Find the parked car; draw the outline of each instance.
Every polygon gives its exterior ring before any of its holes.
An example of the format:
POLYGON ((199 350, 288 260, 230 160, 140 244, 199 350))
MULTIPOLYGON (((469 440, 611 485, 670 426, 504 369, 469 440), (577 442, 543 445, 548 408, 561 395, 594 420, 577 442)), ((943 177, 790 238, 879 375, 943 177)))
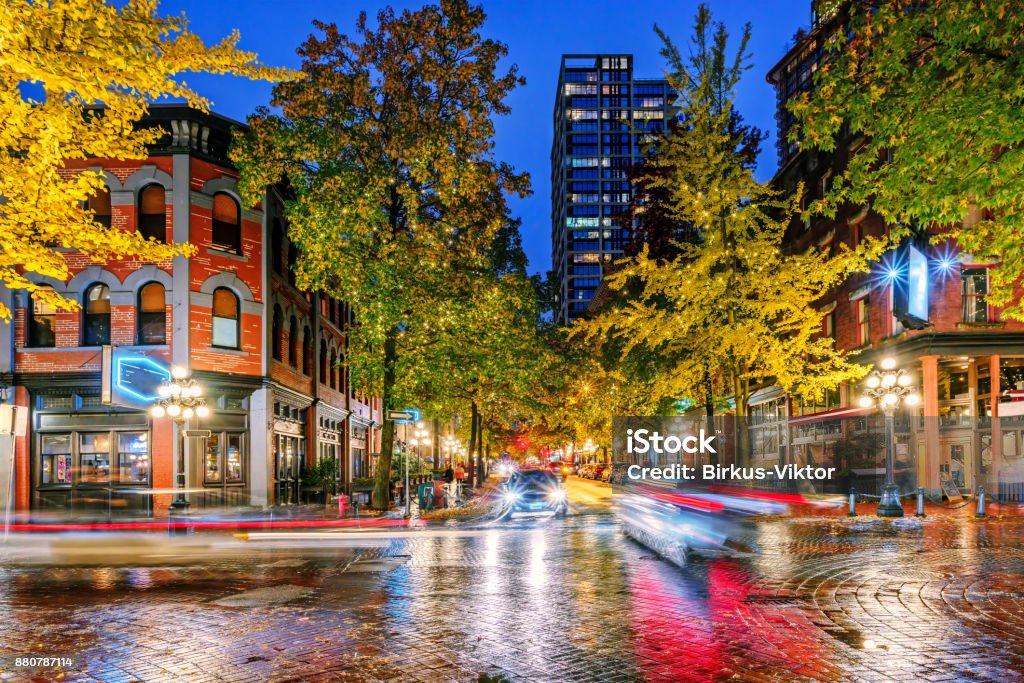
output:
POLYGON ((595 480, 603 480, 603 474, 607 466, 605 463, 594 463, 591 478, 595 480))
POLYGON ((577 472, 577 476, 584 478, 589 478, 591 474, 592 465, 588 463, 586 464, 582 464, 578 467, 577 472))
POLYGON ((557 516, 564 516, 568 508, 567 496, 559 478, 546 469, 534 469, 532 470, 522 470, 513 474, 504 485, 503 500, 513 515, 518 512, 533 513, 553 512, 557 516))
POLYGON ((603 479, 613 485, 625 483, 630 463, 616 462, 605 468, 603 475, 603 479))

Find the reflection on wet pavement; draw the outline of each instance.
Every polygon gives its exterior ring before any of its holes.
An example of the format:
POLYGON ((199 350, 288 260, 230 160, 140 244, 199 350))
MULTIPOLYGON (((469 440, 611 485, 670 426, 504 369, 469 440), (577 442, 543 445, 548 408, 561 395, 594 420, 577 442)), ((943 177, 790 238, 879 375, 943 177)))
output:
POLYGON ((475 680, 482 673, 536 681, 883 680, 912 681, 1018 680, 1024 678, 1024 516, 1014 515, 979 522, 966 516, 892 522, 834 517, 775 519, 755 526, 757 555, 696 558, 683 569, 665 562, 621 535, 613 517, 596 509, 561 520, 518 520, 493 526, 481 535, 404 537, 377 548, 335 550, 313 554, 255 547, 246 555, 192 567, 120 569, 0 569, 0 654, 9 680, 52 679, 54 671, 9 668, 9 657, 32 654, 66 655, 75 661, 62 680, 252 680, 475 680))

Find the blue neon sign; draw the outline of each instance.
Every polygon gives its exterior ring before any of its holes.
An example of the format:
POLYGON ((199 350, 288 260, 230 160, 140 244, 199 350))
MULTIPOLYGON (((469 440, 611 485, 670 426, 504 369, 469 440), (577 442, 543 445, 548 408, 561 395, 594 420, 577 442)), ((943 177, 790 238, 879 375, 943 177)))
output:
POLYGON ((111 404, 139 408, 147 408, 160 397, 158 391, 160 386, 171 378, 170 368, 161 361, 145 355, 114 349, 111 360, 111 404))

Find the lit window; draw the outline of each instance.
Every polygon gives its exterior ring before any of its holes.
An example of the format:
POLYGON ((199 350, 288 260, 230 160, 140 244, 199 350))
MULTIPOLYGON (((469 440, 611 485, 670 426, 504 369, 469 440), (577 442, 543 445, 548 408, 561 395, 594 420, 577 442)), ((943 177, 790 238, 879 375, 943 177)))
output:
POLYGON ((985 298, 988 293, 988 273, 986 268, 963 268, 961 272, 962 294, 962 322, 979 323, 989 322, 988 309, 987 303, 985 298))
POLYGON ((139 195, 138 231, 143 237, 161 242, 166 242, 166 216, 165 191, 163 187, 154 183, 145 187, 139 195))
POLYGON ((107 227, 111 227, 111 199, 109 189, 104 187, 88 200, 87 207, 94 213, 94 221, 107 227))
POLYGON ((863 297, 857 301, 858 346, 863 346, 870 343, 870 309, 868 297, 863 297))
POLYGON ((213 318, 212 341, 213 346, 228 348, 239 348, 239 303, 237 297, 227 288, 217 288, 213 294, 213 318))
POLYGON ((213 200, 212 241, 214 247, 236 253, 241 253, 241 239, 240 208, 238 202, 227 193, 216 193, 213 200))
POLYGON ((152 282, 142 287, 139 293, 138 314, 138 344, 166 344, 166 324, 165 289, 160 283, 152 282))

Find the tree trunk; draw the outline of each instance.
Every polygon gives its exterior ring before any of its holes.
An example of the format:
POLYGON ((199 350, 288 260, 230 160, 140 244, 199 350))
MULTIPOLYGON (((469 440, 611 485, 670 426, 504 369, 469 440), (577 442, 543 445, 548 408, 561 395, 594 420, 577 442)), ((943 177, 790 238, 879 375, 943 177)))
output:
POLYGON ((477 439, 478 421, 478 410, 475 400, 471 402, 471 429, 470 438, 468 446, 468 476, 471 487, 475 487, 475 466, 474 447, 477 439))
POLYGON ((717 465, 719 461, 718 453, 719 449, 719 442, 717 438, 717 433, 714 416, 713 384, 709 373, 705 373, 704 377, 704 381, 706 389, 705 400, 706 428, 709 433, 715 435, 712 442, 715 452, 708 454, 708 462, 713 465, 717 465))
POLYGON ((482 415, 478 415, 477 445, 475 474, 476 478, 474 488, 483 484, 484 479, 483 470, 483 434, 482 415))
POLYGON ((371 498, 371 506, 378 510, 387 511, 390 506, 389 492, 395 427, 394 421, 386 419, 386 412, 393 409, 393 393, 396 380, 397 346, 398 328, 391 328, 386 333, 384 343, 384 371, 382 391, 382 409, 384 416, 381 440, 381 449, 373 492, 371 498))

